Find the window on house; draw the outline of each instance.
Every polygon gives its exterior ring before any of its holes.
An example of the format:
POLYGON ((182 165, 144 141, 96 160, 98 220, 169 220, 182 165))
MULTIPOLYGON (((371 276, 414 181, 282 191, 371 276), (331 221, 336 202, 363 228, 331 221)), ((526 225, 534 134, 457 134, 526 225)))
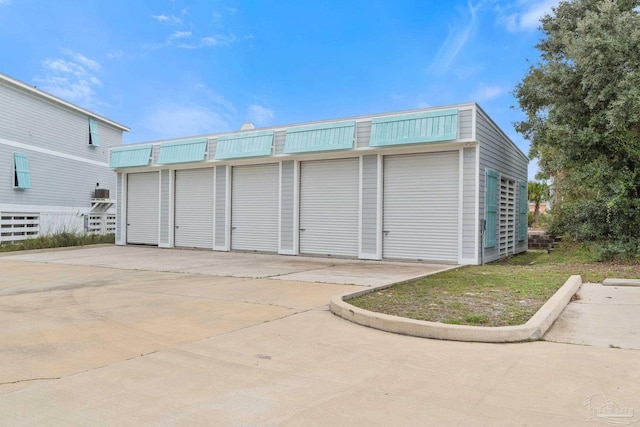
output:
POLYGON ((89 118, 89 145, 99 147, 100 145, 99 137, 98 124, 96 120, 92 118, 89 118))
POLYGON ((31 188, 30 174, 29 171, 28 159, 26 155, 21 153, 14 153, 14 188, 25 189, 31 188))

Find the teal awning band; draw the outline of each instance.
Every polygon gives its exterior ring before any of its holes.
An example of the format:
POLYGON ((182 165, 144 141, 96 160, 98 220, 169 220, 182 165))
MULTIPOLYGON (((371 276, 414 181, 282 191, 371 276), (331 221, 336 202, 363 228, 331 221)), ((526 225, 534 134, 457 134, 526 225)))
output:
POLYGON ((219 137, 217 141, 215 158, 217 160, 265 156, 271 155, 274 135, 274 131, 263 131, 259 132, 253 132, 219 137))
POLYGON ((99 137, 98 124, 96 120, 92 118, 89 118, 89 127, 90 135, 89 144, 93 146, 99 147, 100 145, 99 137))
POLYGON ((15 187, 25 189, 31 188, 30 174, 29 170, 28 159, 26 154, 18 153, 14 153, 15 187))
POLYGON ((342 122, 296 127, 287 130, 283 152, 286 154, 349 149, 353 148, 355 129, 355 121, 342 122))
POLYGON ((196 162, 205 160, 208 144, 208 139, 197 139, 199 140, 182 141, 178 142, 166 143, 160 145, 160 152, 157 163, 160 164, 168 164, 181 163, 196 162))
POLYGON ((458 113, 457 109, 435 111, 411 114, 406 115, 377 118, 372 119, 370 146, 376 147, 383 146, 448 141, 457 139, 458 113))
POLYGON ((109 167, 113 169, 120 168, 142 166, 147 166, 151 159, 152 145, 140 145, 142 146, 120 147, 112 149, 109 167))

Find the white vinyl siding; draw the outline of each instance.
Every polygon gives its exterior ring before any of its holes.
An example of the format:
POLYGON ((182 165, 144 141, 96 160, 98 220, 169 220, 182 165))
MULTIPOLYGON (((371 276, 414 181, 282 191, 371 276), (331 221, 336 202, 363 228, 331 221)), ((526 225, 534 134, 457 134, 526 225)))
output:
POLYGON ((281 182, 280 193, 280 252, 292 254, 295 248, 295 220, 297 215, 296 208, 296 192, 295 172, 296 166, 294 161, 285 161, 281 163, 281 174, 280 178, 281 182))
POLYGON ((213 167, 204 169, 178 170, 175 174, 175 218, 174 245, 180 247, 213 248, 213 167))
POLYGON ((159 172, 129 173, 127 181, 127 243, 136 244, 158 245, 158 240, 159 195, 159 172))
MULTIPOLYGON (((488 233, 492 218, 486 216, 487 212, 487 207, 485 203, 485 198, 487 194, 485 170, 490 169, 505 177, 516 180, 527 180, 527 169, 528 159, 504 133, 489 117, 481 108, 476 107, 476 138, 479 144, 479 167, 478 171, 479 185, 479 207, 480 219, 487 219, 487 231, 488 233)), ((500 258, 500 249, 497 243, 497 237, 493 237, 494 244, 481 244, 483 262, 490 262, 500 258)), ((526 240, 517 241, 515 247, 515 253, 527 251, 527 244, 526 240)), ((497 235, 497 226, 493 230, 497 235)))
POLYGON ((353 159, 327 160, 302 162, 300 174, 300 253, 358 257, 359 200, 359 159, 353 159))
POLYGON ((459 209, 458 204, 459 179, 458 172, 459 165, 458 152, 450 152, 384 156, 383 257, 388 258, 411 259, 458 262, 459 209))
POLYGON ((244 166, 236 166, 232 168, 231 224, 231 248, 237 250, 248 250, 272 252, 278 252, 278 223, 279 201, 279 163, 271 164, 244 166))

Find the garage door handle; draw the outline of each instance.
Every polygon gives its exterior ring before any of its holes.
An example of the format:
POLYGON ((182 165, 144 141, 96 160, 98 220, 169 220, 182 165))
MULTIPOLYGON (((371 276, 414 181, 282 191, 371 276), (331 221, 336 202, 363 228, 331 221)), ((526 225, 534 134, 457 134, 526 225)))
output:
POLYGON ((177 229, 180 227, 176 225, 175 224, 174 228, 177 229))
POLYGON ((303 228, 299 229, 299 231, 303 232, 307 230, 305 229, 301 229, 303 228))
POLYGON ((384 235, 388 235, 390 232, 385 230, 383 230, 384 235))
POLYGON ((130 226, 130 223, 125 224, 128 226, 130 226))
POLYGON ((237 228, 235 227, 231 227, 231 230, 235 230, 237 228))

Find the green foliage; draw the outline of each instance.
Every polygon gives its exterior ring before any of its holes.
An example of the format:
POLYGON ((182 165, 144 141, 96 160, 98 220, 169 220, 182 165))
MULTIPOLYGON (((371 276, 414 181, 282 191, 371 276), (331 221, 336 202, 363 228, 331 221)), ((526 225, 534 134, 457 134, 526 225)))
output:
POLYGON ((537 46, 541 56, 514 91, 527 120, 516 123, 516 130, 531 142, 531 158, 538 158, 542 177, 552 180, 554 200, 554 220, 552 227, 556 234, 568 234, 576 239, 601 243, 606 256, 637 257, 640 237, 640 72, 640 0, 572 0, 562 2, 541 20, 544 37, 537 46))
POLYGON ((535 208, 532 221, 528 226, 537 226, 539 218, 540 212, 540 204, 544 201, 548 199, 550 193, 549 188, 547 184, 543 182, 529 181, 528 184, 528 200, 535 204, 535 208))
POLYGON ((115 241, 115 234, 103 235, 81 234, 66 232, 61 232, 51 235, 43 236, 14 243, 7 243, 0 245, 0 252, 6 252, 27 250, 77 246, 81 246, 93 244, 102 244, 100 243, 113 244, 115 241))

